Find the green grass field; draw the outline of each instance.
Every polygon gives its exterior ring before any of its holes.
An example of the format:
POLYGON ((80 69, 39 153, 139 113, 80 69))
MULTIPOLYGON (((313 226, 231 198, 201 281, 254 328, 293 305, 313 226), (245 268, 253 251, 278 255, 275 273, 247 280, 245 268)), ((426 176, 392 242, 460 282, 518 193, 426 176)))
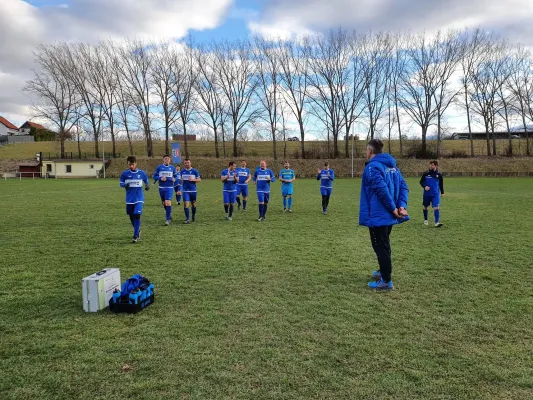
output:
POLYGON ((2 284, 0 290, 0 399, 527 399, 533 398, 533 319, 530 314, 533 307, 531 179, 448 178, 442 206, 443 229, 423 226, 421 212, 421 190, 416 179, 409 179, 411 221, 392 230, 394 292, 375 293, 365 288, 376 263, 366 228, 357 225, 360 180, 339 179, 335 183, 328 216, 322 216, 317 181, 296 180, 293 214, 282 214, 279 183, 275 183, 266 223, 257 223, 257 200, 252 194, 248 214, 238 212, 233 221, 223 220, 220 181, 207 180, 199 184, 198 223, 182 226, 183 209, 174 207, 174 224, 166 228, 157 190, 147 192, 140 243, 130 244, 132 230, 125 212, 124 195, 116 180, 0 180, 0 231, 2 284), (134 273, 142 273, 155 282, 156 303, 138 315, 116 315, 107 311, 91 314, 82 312, 81 278, 105 267, 120 267, 123 279, 134 273))

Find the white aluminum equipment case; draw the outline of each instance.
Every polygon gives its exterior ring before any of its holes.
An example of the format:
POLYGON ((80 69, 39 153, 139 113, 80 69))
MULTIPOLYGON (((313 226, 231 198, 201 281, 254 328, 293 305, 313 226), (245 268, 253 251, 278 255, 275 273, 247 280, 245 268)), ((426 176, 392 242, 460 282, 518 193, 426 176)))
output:
POLYGON ((107 307, 112 296, 113 292, 116 288, 121 289, 120 269, 116 268, 108 268, 100 271, 87 277, 82 279, 83 310, 86 312, 96 312, 107 307))

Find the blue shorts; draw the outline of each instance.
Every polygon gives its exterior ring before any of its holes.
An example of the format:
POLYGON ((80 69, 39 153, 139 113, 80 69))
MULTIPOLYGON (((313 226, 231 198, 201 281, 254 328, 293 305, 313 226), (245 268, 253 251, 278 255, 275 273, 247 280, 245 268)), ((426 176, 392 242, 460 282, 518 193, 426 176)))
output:
POLYGON ((186 202, 196 202, 197 192, 185 192, 181 195, 183 195, 183 201, 186 202))
POLYGON ((429 207, 430 203, 431 204, 433 208, 441 206, 440 205, 440 195, 432 195, 428 196, 424 195, 423 198, 423 206, 425 207, 429 207))
POLYGON ((172 187, 159 187, 159 194, 162 201, 172 200, 174 192, 172 187))
POLYGON ((176 193, 181 192, 181 185, 176 185, 178 186, 174 186, 174 192, 176 193))
POLYGON ((282 196, 285 197, 293 194, 293 185, 291 184, 282 184, 282 196))
POLYGON ((331 196, 332 190, 332 188, 329 188, 321 187, 320 190, 322 196, 331 196))
POLYGON ((235 203, 236 199, 236 192, 234 191, 223 191, 223 202, 226 204, 230 203, 231 204, 235 203))
POLYGON ((268 192, 257 192, 258 200, 259 203, 268 203, 269 201, 270 193, 268 192))
POLYGON ((143 205, 142 201, 137 203, 131 204, 126 204, 126 211, 127 215, 142 215, 143 205))
POLYGON ((236 197, 242 194, 243 197, 248 197, 248 185, 237 185, 236 197))

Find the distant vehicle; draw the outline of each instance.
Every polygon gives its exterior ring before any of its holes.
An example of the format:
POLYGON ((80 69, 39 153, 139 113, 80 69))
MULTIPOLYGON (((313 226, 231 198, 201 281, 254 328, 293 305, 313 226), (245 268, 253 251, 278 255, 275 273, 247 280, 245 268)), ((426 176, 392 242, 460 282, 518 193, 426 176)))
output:
POLYGON ((286 140, 291 141, 299 141, 300 139, 298 137, 294 136, 295 137, 290 137, 286 140))
POLYGON ((518 139, 521 137, 518 135, 511 135, 511 139, 518 139))

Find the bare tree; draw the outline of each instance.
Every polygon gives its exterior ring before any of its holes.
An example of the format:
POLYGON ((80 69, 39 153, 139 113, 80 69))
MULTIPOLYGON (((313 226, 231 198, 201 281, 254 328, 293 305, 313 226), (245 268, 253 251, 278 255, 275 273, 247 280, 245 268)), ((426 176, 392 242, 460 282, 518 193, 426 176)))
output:
MULTIPOLYGON (((529 118, 533 123, 533 110, 531 106, 533 102, 533 63, 531 51, 519 46, 513 55, 511 66, 511 72, 509 76, 509 89, 513 94, 515 106, 514 107, 520 116, 526 139, 526 155, 531 156, 528 128, 526 120, 529 112, 529 118)), ((510 143, 510 148, 512 151, 512 143, 510 143)))
POLYGON ((278 123, 280 118, 279 108, 280 96, 279 90, 280 84, 280 63, 277 49, 274 43, 259 37, 254 37, 255 49, 255 60, 257 64, 257 74, 259 81, 257 92, 263 111, 260 115, 269 125, 273 148, 273 158, 277 160, 276 136, 278 123))
POLYGON ((150 65, 151 69, 151 76, 153 83, 152 87, 156 93, 162 113, 163 125, 165 140, 165 153, 170 154, 169 138, 171 126, 174 124, 178 117, 179 105, 174 99, 173 92, 173 85, 176 73, 176 68, 180 68, 173 50, 170 47, 168 42, 158 44, 153 51, 153 61, 150 65))
POLYGON ((39 102, 32 104, 32 109, 34 113, 34 117, 47 120, 57 128, 60 145, 61 158, 65 158, 65 148, 64 144, 65 140, 71 137, 71 130, 77 124, 79 117, 79 109, 82 104, 75 86, 73 82, 64 75, 62 67, 66 60, 67 55, 64 50, 64 47, 59 45, 39 45, 34 54, 36 64, 38 69, 34 71, 34 77, 25 83, 23 90, 37 96, 39 102))
POLYGON ((278 40, 277 45, 279 54, 282 73, 281 78, 283 85, 282 94, 287 105, 296 119, 298 124, 300 133, 301 157, 305 159, 305 120, 304 107, 307 102, 309 81, 307 72, 308 68, 308 61, 304 55, 303 47, 295 41, 285 41, 278 40))
POLYGON ((373 139, 376 133, 376 128, 379 121, 383 115, 387 97, 388 83, 390 76, 392 64, 393 46, 392 36, 387 33, 380 33, 373 35, 370 34, 360 40, 361 51, 360 56, 363 60, 365 64, 364 69, 365 100, 366 106, 365 112, 369 120, 369 128, 370 138, 373 139))
POLYGON ((249 42, 243 41, 238 41, 233 43, 223 42, 214 46, 217 67, 215 68, 219 74, 218 83, 222 91, 227 102, 229 114, 231 118, 233 133, 233 156, 238 157, 237 142, 240 130, 250 123, 257 119, 260 111, 253 103, 254 96, 259 83, 256 74, 256 70, 251 46, 249 42))
POLYGON ((484 55, 482 60, 479 60, 473 67, 471 73, 471 86, 469 94, 470 99, 471 109, 482 118, 485 127, 487 146, 487 155, 491 155, 490 135, 492 132, 493 140, 493 144, 492 155, 496 155, 496 146, 494 134, 498 91, 510 75, 510 71, 506 67, 506 60, 504 54, 506 47, 505 42, 501 41, 486 42, 482 49, 484 55))
POLYGON ((122 89, 123 93, 126 97, 126 102, 134 107, 142 126, 147 149, 147 154, 150 158, 154 156, 153 149, 151 123, 152 118, 151 111, 151 105, 152 82, 150 74, 152 60, 149 53, 149 49, 146 44, 139 40, 129 40, 122 46, 115 46, 115 52, 116 56, 114 62, 119 76, 123 81, 122 89))

